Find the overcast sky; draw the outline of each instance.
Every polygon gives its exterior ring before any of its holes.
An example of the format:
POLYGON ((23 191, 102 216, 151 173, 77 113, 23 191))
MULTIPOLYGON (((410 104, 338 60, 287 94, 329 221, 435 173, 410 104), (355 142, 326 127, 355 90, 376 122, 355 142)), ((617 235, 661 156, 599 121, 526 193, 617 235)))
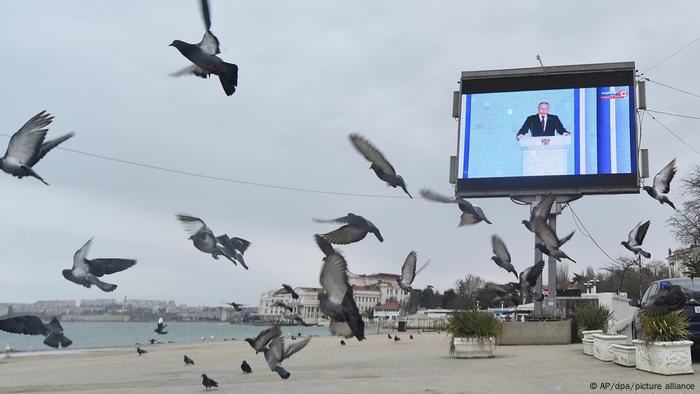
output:
MULTIPOLYGON (((168 74, 189 64, 170 43, 175 39, 197 43, 204 31, 197 1, 118 1, 29 1, 0 3, 0 45, 2 53, 0 132, 10 134, 44 108, 55 116, 48 138, 75 131, 77 136, 62 146, 153 165, 254 182, 340 192, 403 196, 402 191, 385 187, 347 140, 350 132, 361 132, 377 145, 405 179, 414 197, 424 185, 449 195, 448 158, 456 153, 457 125, 451 114, 452 97, 461 71, 534 67, 539 53, 545 65, 634 61, 642 72, 700 35, 700 4, 694 1, 674 2, 673 7, 657 2, 351 1, 247 1, 211 0, 212 30, 221 41, 222 59, 239 65, 239 87, 233 97, 226 97, 217 78, 170 78, 168 74)), ((295 286, 318 286, 321 254, 312 239, 314 233, 331 231, 334 225, 313 223, 311 218, 334 218, 352 212, 372 220, 384 234, 384 244, 372 237, 342 248, 353 273, 397 272, 409 251, 416 250, 420 261, 432 259, 431 265, 416 278, 415 287, 433 286, 442 291, 469 272, 500 283, 514 278, 491 262, 490 236, 496 232, 505 239, 518 271, 533 263, 532 236, 520 223, 529 210, 504 198, 474 200, 495 224, 458 228, 458 207, 412 199, 369 198, 285 191, 171 174, 55 150, 34 168, 51 186, 29 178, 19 180, 0 172, 0 302, 27 302, 50 299, 122 298, 173 299, 178 303, 214 305, 225 299, 256 305, 260 294, 285 282, 295 286), (120 286, 112 294, 66 282, 60 271, 71 266, 73 253, 89 238, 95 237, 89 257, 137 258, 137 266, 106 279, 120 286), (174 215, 181 212, 201 217, 217 235, 224 232, 253 242, 246 255, 250 271, 196 251, 174 215)), ((656 259, 665 257, 667 249, 679 247, 665 223, 674 210, 641 195, 588 196, 571 204, 602 247, 614 257, 629 253, 619 244, 639 220, 653 221, 644 244, 656 259)), ((650 171, 654 174, 676 156, 680 173, 670 194, 678 206, 682 200, 677 181, 698 163, 698 156, 647 117, 643 125, 642 147, 650 150, 650 171)), ((700 92, 698 73, 699 42, 647 73, 647 77, 696 93, 700 92)), ((650 109, 700 116, 700 99, 649 83, 646 98, 650 109)), ((564 250, 579 262, 571 271, 604 265, 608 259, 579 230, 564 250)), ((658 119, 699 150, 698 121, 658 115, 658 119)), ((577 228, 567 209, 557 222, 560 234, 577 228)), ((0 137, 2 150, 9 138, 0 137)))

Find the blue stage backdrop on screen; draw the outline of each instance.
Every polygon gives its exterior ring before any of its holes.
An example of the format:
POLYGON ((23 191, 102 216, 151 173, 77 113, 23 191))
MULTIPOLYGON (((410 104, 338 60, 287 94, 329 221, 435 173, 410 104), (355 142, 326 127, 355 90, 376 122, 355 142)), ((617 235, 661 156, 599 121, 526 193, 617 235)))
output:
POLYGON ((462 98, 459 166, 461 179, 544 176, 619 174, 636 174, 636 149, 632 94, 632 86, 608 86, 604 87, 560 89, 464 94, 462 98))

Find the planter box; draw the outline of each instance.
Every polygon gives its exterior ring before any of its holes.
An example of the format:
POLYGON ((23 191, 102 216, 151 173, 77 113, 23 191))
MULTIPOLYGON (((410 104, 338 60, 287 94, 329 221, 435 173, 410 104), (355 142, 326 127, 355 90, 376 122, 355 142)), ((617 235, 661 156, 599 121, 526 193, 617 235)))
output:
POLYGON ((613 353, 611 347, 612 344, 623 344, 627 341, 627 337, 625 335, 609 334, 594 334, 593 337, 594 337, 593 352, 594 357, 602 361, 613 361, 613 353))
POLYGON ((613 354, 613 359, 614 363, 625 366, 632 367, 636 367, 636 345, 618 344, 611 344, 611 350, 613 354))
POLYGON ((646 345, 641 340, 635 340, 636 350, 636 368, 642 370, 664 375, 688 374, 693 373, 690 349, 693 343, 692 341, 656 342, 646 345))
POLYGON ((584 339, 588 338, 593 339, 593 335, 596 334, 601 334, 604 332, 601 330, 584 330, 583 332, 582 330, 583 337, 584 339))
POLYGON ((493 336, 487 340, 480 341, 475 338, 470 337, 466 338, 456 337, 454 340, 454 356, 458 358, 489 358, 494 357, 495 347, 495 339, 493 336))
POLYGON ((584 354, 592 356, 593 354, 593 346, 594 340, 591 338, 583 338, 582 340, 583 346, 583 350, 584 354))

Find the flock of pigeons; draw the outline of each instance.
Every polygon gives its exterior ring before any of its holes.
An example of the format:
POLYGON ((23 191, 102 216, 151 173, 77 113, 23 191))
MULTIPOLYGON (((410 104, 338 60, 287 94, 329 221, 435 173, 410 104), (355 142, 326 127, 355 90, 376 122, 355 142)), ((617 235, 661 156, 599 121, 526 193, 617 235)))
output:
MULTIPOLYGON (((333 231, 315 236, 315 241, 324 256, 319 280, 322 287, 319 298, 321 312, 331 320, 330 330, 333 335, 349 338, 354 337, 359 341, 365 339, 363 319, 354 300, 352 287, 349 282, 347 260, 331 244, 344 245, 362 241, 370 232, 382 243, 383 237, 379 229, 370 221, 359 215, 349 213, 345 216, 329 220, 313 219, 320 223, 337 223, 343 225, 333 231)), ((22 126, 11 138, 6 153, 0 160, 0 170, 19 178, 33 177, 47 185, 46 181, 34 170, 34 166, 51 150, 75 135, 70 133, 52 140, 45 139, 53 117, 43 110, 22 126)), ((175 76, 192 75, 207 78, 212 74, 218 76, 226 95, 230 96, 235 92, 238 80, 238 66, 224 61, 217 56, 220 52, 219 40, 211 31, 211 22, 208 0, 201 0, 200 4, 205 26, 204 36, 197 45, 177 40, 170 43, 193 64, 171 75, 175 76)), ((498 266, 515 275, 517 282, 509 282, 504 285, 488 284, 502 300, 510 299, 514 304, 525 303, 528 297, 541 301, 543 296, 535 286, 544 266, 542 260, 521 272, 516 271, 505 243, 498 235, 492 235, 493 260, 498 266)), ((201 218, 178 213, 177 218, 183 225, 195 248, 217 259, 222 256, 247 270, 243 255, 251 243, 243 238, 215 235, 201 218)), ((88 240, 73 256, 73 268, 62 271, 65 279, 88 288, 94 285, 106 293, 115 290, 118 286, 98 279, 127 269, 136 264, 136 260, 117 258, 87 259, 92 240, 88 240)), ((566 259, 576 262, 560 249, 573 236, 574 231, 560 239, 548 222, 551 209, 557 196, 547 194, 532 210, 529 220, 523 220, 521 224, 538 236, 537 249, 558 261, 566 259)), ((282 362, 306 346, 310 338, 285 346, 279 325, 262 331, 255 339, 245 338, 257 354, 262 352, 271 370, 284 379, 291 374, 281 367, 282 362)), ((46 345, 56 348, 69 346, 73 342, 64 336, 63 329, 55 316, 47 325, 35 316, 19 316, 0 320, 0 329, 12 333, 44 336, 46 345)), ((393 188, 399 187, 411 198, 404 179, 377 148, 360 134, 352 134, 348 137, 355 149, 367 160, 377 177, 393 188)), ((431 201, 457 204, 462 213, 458 226, 472 225, 482 222, 491 223, 481 208, 460 197, 454 198, 441 195, 429 189, 421 189, 420 196, 431 201)), ((670 183, 676 173, 675 158, 655 176, 653 186, 644 186, 644 191, 661 203, 676 208, 666 195, 670 190, 670 183)), ((427 266, 428 261, 417 271, 417 253, 411 250, 403 263, 398 284, 402 290, 409 292, 416 275, 427 266)), ((622 245, 634 253, 649 258, 650 254, 640 247, 651 223, 647 221, 636 225, 622 245)), ((675 299, 677 290, 672 286, 667 295, 661 293, 657 301, 663 303, 665 299, 675 299)), ((202 374, 203 383, 207 389, 218 386, 215 381, 202 374)), ((167 334, 162 318, 156 329, 157 334, 167 334)), ((244 361, 240 368, 249 374, 250 366, 244 361)), ((195 362, 185 355, 185 365, 191 365, 195 362)), ((653 313, 666 310, 662 307, 654 307, 653 313)), ((232 301, 231 306, 240 311, 240 305, 232 301)), ((137 354, 146 354, 145 350, 138 348, 137 354)), ((291 286, 283 285, 293 294, 291 286)), ((304 324, 302 318, 297 316, 296 320, 304 324)))

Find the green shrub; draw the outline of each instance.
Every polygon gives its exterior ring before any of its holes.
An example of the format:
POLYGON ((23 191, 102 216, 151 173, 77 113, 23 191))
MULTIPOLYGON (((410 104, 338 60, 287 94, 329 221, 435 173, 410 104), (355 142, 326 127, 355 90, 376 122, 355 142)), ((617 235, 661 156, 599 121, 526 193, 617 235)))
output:
POLYGON ((495 337, 499 335, 501 331, 501 322, 492 314, 488 312, 483 312, 476 310, 461 310, 456 312, 448 318, 446 330, 451 336, 450 354, 454 352, 454 337, 474 337, 480 341, 484 341, 491 337, 495 337))
POLYGON ((578 324, 578 333, 579 337, 582 337, 582 331, 595 330, 602 330, 606 333, 608 324, 612 320, 614 312, 604 305, 600 305, 596 303, 590 302, 583 307, 578 309, 576 312, 575 317, 578 324))
POLYGON ((647 344, 654 342, 669 342, 685 340, 689 339, 688 322, 687 318, 682 315, 682 311, 677 311, 658 317, 652 317, 642 311, 641 316, 641 322, 642 326, 641 337, 642 341, 647 344))

